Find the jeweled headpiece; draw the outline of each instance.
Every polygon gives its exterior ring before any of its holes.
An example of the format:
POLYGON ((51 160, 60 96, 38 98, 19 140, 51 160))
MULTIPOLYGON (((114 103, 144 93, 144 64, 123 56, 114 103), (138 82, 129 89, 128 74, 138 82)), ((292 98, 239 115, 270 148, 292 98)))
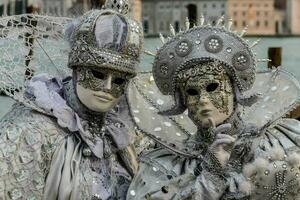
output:
MULTIPOLYGON (((186 30, 176 34, 174 28, 170 24, 170 29, 172 36, 166 41, 164 37, 160 33, 160 38, 163 44, 155 56, 153 67, 153 76, 157 86, 164 95, 170 95, 174 96, 175 104, 172 108, 160 113, 167 115, 176 115, 181 113, 186 109, 183 104, 183 100, 181 95, 176 88, 176 83, 181 71, 197 66, 200 67, 203 65, 197 65, 202 62, 210 62, 214 61, 224 67, 227 73, 232 80, 236 93, 236 99, 239 104, 246 106, 250 106, 256 101, 258 97, 255 93, 247 96, 242 95, 243 93, 251 88, 255 80, 256 66, 257 61, 269 61, 266 59, 262 59, 256 60, 255 56, 251 48, 257 45, 259 41, 254 42, 251 46, 241 37, 246 33, 247 27, 239 35, 235 32, 231 31, 232 20, 230 20, 226 28, 223 24, 223 16, 219 19, 215 26, 211 26, 210 24, 204 24, 205 21, 203 15, 200 19, 200 25, 190 28, 190 24, 188 18, 186 21, 186 30)), ((150 55, 154 53, 144 51, 150 55)))
POLYGON ((71 68, 76 67, 86 67, 107 68, 125 72, 135 74, 139 61, 142 48, 143 31, 139 25, 139 23, 113 10, 105 9, 101 10, 93 10, 86 14, 82 17, 79 24, 71 36, 71 49, 68 66, 71 68))
POLYGON ((257 43, 251 46, 241 37, 245 34, 246 29, 239 35, 231 31, 232 20, 229 22, 228 27, 221 25, 224 18, 220 18, 216 26, 204 25, 204 20, 203 16, 200 20, 201 24, 192 28, 189 27, 189 20, 186 21, 186 31, 175 34, 174 28, 171 26, 172 37, 165 42, 164 36, 160 35, 163 45, 158 51, 155 57, 153 68, 153 76, 158 87, 164 95, 175 95, 175 84, 177 76, 180 71, 188 68, 195 63, 203 61, 214 61, 221 62, 226 69, 227 73, 232 79, 235 85, 241 93, 250 89, 254 82, 255 78, 255 72, 256 60, 251 48, 257 44, 257 43))
POLYGON ((129 0, 107 0, 105 3, 104 8, 108 9, 112 9, 118 11, 120 13, 125 15, 129 13, 129 0))

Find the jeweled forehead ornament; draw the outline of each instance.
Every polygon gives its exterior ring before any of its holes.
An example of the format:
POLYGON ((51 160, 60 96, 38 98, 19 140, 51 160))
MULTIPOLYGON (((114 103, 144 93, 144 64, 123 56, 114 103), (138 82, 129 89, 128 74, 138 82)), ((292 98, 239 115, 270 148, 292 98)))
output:
MULTIPOLYGON (((257 45, 259 41, 257 41, 250 45, 241 37, 246 33, 246 28, 239 34, 231 30, 232 20, 230 20, 227 26, 223 25, 223 17, 220 18, 215 26, 208 24, 205 25, 204 17, 200 17, 200 25, 190 28, 190 24, 188 20, 186 20, 186 30, 177 34, 175 33, 174 28, 170 25, 172 35, 167 41, 160 33, 160 38, 163 44, 156 54, 153 69, 153 76, 156 83, 161 92, 165 95, 171 95, 175 96, 175 101, 178 101, 176 91, 176 80, 178 77, 179 72, 189 69, 192 66, 203 61, 215 61, 221 63, 232 80, 235 89, 237 98, 242 97, 242 93, 250 89, 254 83, 256 71, 256 63, 259 61, 268 61, 264 59, 256 59, 254 54, 252 48, 257 45)), ((245 98, 240 102, 249 102, 249 97, 246 101, 245 98)))
POLYGON ((70 68, 79 67, 106 68, 132 74, 136 74, 142 48, 143 34, 142 28, 140 27, 139 23, 111 9, 104 9, 100 10, 92 10, 83 16, 73 32, 70 36, 71 50, 69 57, 69 61, 68 65, 70 68))
POLYGON ((105 5, 104 3, 104 8, 109 9, 116 10, 120 13, 124 15, 128 14, 129 12, 129 0, 106 0, 105 5))

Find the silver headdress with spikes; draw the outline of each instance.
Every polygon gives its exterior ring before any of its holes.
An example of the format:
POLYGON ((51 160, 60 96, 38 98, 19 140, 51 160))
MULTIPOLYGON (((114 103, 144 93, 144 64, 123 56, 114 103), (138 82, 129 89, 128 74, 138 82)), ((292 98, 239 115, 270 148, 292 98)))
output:
POLYGON ((252 45, 248 45, 242 37, 245 34, 247 27, 239 35, 231 31, 232 21, 230 20, 227 27, 221 25, 223 20, 222 16, 214 26, 204 24, 204 17, 200 17, 200 25, 190 28, 190 24, 188 20, 186 20, 186 31, 175 34, 174 28, 171 26, 170 30, 173 36, 173 37, 166 41, 162 35, 160 35, 163 46, 159 49, 154 61, 153 70, 153 75, 158 87, 164 95, 175 95, 175 83, 177 75, 180 71, 187 68, 193 63, 201 61, 216 61, 221 62, 226 69, 227 72, 234 82, 240 93, 249 90, 253 85, 255 78, 255 69, 257 60, 256 60, 251 48, 255 46, 257 42, 252 45))

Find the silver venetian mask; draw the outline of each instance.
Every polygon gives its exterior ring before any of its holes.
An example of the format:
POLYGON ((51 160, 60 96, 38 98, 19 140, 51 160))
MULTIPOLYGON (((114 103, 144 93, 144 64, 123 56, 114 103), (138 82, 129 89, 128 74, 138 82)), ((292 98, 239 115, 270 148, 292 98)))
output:
POLYGON ((234 96, 233 87, 231 83, 230 79, 225 70, 221 64, 216 64, 213 62, 207 62, 193 67, 180 73, 179 72, 177 86, 182 94, 184 99, 185 105, 188 109, 189 115, 192 120, 197 124, 205 127, 209 126, 209 118, 213 120, 217 125, 221 123, 227 119, 232 113, 234 109, 234 96))
POLYGON ((76 69, 77 77, 77 83, 83 87, 94 91, 100 91, 108 93, 112 95, 113 97, 118 98, 124 94, 127 87, 129 81, 133 76, 133 75, 122 72, 112 70, 103 68, 104 69, 82 68, 78 68, 76 69), (109 87, 106 87, 108 83, 109 87))

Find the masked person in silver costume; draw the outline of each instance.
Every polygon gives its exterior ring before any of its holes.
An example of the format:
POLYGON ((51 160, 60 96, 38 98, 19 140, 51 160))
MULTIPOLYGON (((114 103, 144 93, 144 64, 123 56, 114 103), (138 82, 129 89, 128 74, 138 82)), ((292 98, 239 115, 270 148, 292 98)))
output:
MULTIPOLYGON (((142 131, 158 143, 162 147, 144 153, 140 158, 141 162, 139 170, 132 182, 128 191, 127 199, 175 200, 192 199, 207 200, 230 199, 260 199, 295 200, 300 198, 300 172, 299 168, 300 164, 300 123, 295 120, 281 118, 298 103, 300 92, 299 84, 292 76, 279 70, 272 72, 258 74, 260 78, 255 82, 257 60, 249 44, 241 37, 228 28, 222 25, 222 18, 216 26, 204 25, 203 17, 200 25, 179 33, 175 34, 158 50, 153 67, 153 77, 158 88, 163 95, 171 95, 175 101, 175 105, 170 109, 159 113, 166 116, 177 115, 187 110, 189 117, 197 127, 197 133, 189 135, 188 139, 180 139, 184 135, 179 132, 168 133, 172 120, 160 124, 152 117, 154 125, 152 130, 142 122, 147 114, 135 115, 139 119, 136 123, 142 131)), ((143 114, 143 109, 138 112, 143 114)))
POLYGON ((73 71, 73 76, 63 80, 52 78, 45 74, 34 76, 31 80, 24 95, 31 102, 32 108, 19 104, 14 105, 12 110, 1 120, 0 151, 0 199, 43 199, 52 200, 99 199, 103 200, 112 199, 126 199, 126 193, 132 178, 137 169, 137 164, 134 150, 132 146, 133 140, 127 116, 127 105, 124 101, 124 96, 129 81, 136 75, 142 43, 142 31, 138 24, 124 15, 128 10, 127 1, 122 0, 107 3, 107 9, 93 10, 87 13, 71 26, 67 30, 71 48, 68 65, 73 71), (109 8, 117 8, 121 13, 109 8))

